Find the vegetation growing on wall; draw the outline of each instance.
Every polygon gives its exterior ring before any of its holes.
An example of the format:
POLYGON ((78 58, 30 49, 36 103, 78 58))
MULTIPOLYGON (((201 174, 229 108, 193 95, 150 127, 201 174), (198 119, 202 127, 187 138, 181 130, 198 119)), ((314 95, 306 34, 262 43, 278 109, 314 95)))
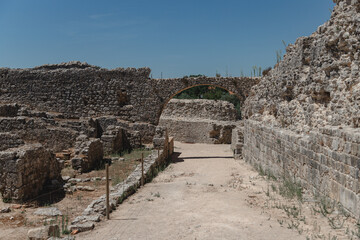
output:
POLYGON ((220 100, 227 101, 233 104, 234 104, 237 114, 237 119, 241 119, 240 101, 236 95, 228 92, 227 90, 213 86, 209 85, 206 85, 202 86, 196 86, 186 90, 176 95, 174 98, 179 99, 199 99, 220 100))

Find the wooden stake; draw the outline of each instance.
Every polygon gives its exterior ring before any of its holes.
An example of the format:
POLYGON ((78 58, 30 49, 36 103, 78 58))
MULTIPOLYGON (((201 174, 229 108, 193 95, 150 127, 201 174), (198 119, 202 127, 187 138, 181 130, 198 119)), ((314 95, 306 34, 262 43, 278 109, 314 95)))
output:
POLYGON ((106 191, 106 217, 108 221, 110 218, 109 214, 110 210, 109 201, 109 165, 110 164, 106 163, 106 191))
POLYGON ((141 165, 142 173, 141 182, 141 186, 144 186, 144 155, 142 152, 141 165))

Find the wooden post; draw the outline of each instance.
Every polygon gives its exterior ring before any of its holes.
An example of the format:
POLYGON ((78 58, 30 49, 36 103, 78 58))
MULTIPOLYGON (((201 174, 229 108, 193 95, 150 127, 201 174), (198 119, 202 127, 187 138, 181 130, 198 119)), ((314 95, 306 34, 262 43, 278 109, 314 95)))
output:
POLYGON ((160 162, 161 164, 160 154, 160 150, 158 148, 157 150, 158 153, 157 158, 157 163, 159 163, 160 162))
POLYGON ((141 186, 144 186, 144 155, 142 152, 141 165, 142 174, 141 181, 141 186))
POLYGON ((106 191, 106 217, 108 221, 110 218, 109 214, 110 210, 109 201, 109 165, 110 164, 106 163, 106 191))

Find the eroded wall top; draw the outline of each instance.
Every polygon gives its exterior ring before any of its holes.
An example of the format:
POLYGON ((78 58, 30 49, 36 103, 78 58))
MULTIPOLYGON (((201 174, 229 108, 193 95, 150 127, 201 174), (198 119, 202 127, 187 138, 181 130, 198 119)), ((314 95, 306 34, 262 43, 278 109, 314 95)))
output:
POLYGON ((245 117, 262 121, 299 131, 305 131, 327 125, 337 126, 342 125, 360 128, 360 76, 359 72, 360 58, 360 0, 338 0, 330 20, 318 28, 311 36, 298 38, 294 45, 289 45, 283 60, 257 85, 252 88, 250 95, 245 104, 245 117))
POLYGON ((61 113, 64 118, 95 117, 111 115, 125 121, 157 124, 164 106, 178 92, 196 85, 214 85, 227 89, 235 94, 244 102, 251 87, 258 82, 258 79, 229 77, 229 78, 206 77, 167 79, 149 79, 150 68, 126 68, 128 69, 118 68, 110 70, 78 62, 70 62, 61 64, 45 65, 29 69, 16 69, 0 68, 0 103, 19 103, 43 111, 61 113))

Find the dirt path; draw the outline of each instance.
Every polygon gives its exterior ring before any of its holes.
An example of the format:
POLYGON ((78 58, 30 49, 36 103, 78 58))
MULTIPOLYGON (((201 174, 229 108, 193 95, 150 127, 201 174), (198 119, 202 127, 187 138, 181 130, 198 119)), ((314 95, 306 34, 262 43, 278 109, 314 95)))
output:
POLYGON ((176 162, 171 164, 167 169, 123 203, 111 216, 111 220, 102 222, 92 231, 78 235, 75 239, 220 239, 305 239, 305 237, 292 230, 280 226, 276 220, 262 213, 261 209, 252 206, 252 201, 256 201, 254 194, 264 194, 263 186, 251 184, 251 179, 247 188, 243 183, 239 189, 239 182, 236 177, 240 174, 242 179, 250 179, 255 178, 258 174, 245 164, 234 160, 229 145, 186 144, 177 142, 175 152, 181 153, 176 162))

